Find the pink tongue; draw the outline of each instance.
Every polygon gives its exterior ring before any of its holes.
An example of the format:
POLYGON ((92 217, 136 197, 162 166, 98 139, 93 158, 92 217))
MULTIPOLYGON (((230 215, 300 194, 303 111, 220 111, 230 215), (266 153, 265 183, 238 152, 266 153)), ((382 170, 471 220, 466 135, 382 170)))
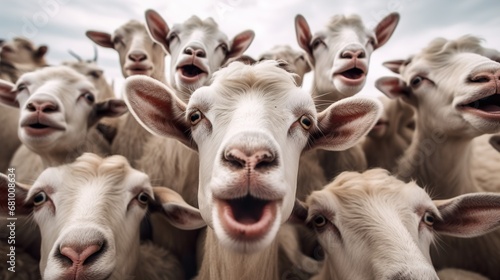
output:
POLYGON ((500 106, 496 105, 485 105, 487 106, 482 106, 481 109, 483 111, 491 113, 500 113, 500 106))

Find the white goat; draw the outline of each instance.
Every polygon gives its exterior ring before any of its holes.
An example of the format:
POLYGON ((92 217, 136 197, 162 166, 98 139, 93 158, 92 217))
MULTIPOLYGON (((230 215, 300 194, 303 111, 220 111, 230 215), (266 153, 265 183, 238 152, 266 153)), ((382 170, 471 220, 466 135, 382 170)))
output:
POLYGON ((229 59, 240 56, 251 44, 255 35, 253 31, 249 30, 244 31, 238 34, 230 41, 225 33, 219 30, 217 23, 211 18, 202 20, 196 16, 191 17, 181 24, 174 24, 171 29, 162 17, 155 10, 148 10, 145 15, 149 33, 154 41, 162 45, 165 51, 171 54, 170 75, 169 81, 171 86, 175 89, 180 99, 187 103, 193 91, 204 85, 208 85, 213 73, 216 71, 229 59))
POLYGON ((314 192, 307 199, 306 208, 300 203, 296 203, 295 214, 300 215, 308 224, 314 228, 325 253, 325 264, 321 272, 314 279, 438 279, 432 264, 430 254, 430 245, 437 239, 435 234, 469 238, 486 234, 500 226, 500 195, 488 193, 467 194, 446 200, 432 200, 426 192, 413 182, 405 183, 389 175, 388 171, 381 169, 372 169, 360 174, 356 172, 344 172, 322 190, 314 192))
POLYGON ((277 45, 261 54, 257 59, 257 61, 268 60, 282 60, 288 63, 287 68, 290 72, 297 74, 295 77, 296 84, 301 87, 305 74, 311 71, 311 65, 305 53, 301 51, 294 50, 288 45, 277 45))
POLYGON ((299 157, 303 150, 318 147, 336 150, 347 148, 368 132, 378 118, 380 105, 370 99, 354 98, 335 103, 318 116, 311 95, 296 86, 292 75, 277 66, 275 61, 266 61, 252 66, 235 62, 215 73, 212 84, 195 90, 186 106, 168 87, 146 77, 129 77, 125 84, 125 99, 133 115, 152 133, 177 139, 189 147, 198 151, 200 158, 198 200, 202 216, 209 226, 205 242, 204 258, 199 275, 199 279, 252 279, 277 278, 277 244, 274 240, 280 224, 284 223, 290 214, 294 204, 299 157))
POLYGON ((409 146, 412 138, 415 124, 414 117, 413 108, 409 105, 399 99, 390 99, 384 95, 378 97, 382 102, 384 109, 382 116, 374 127, 367 136, 364 141, 362 146, 366 157, 367 163, 369 168, 380 167, 391 171, 396 165, 398 160, 409 146))
MULTIPOLYGON (((368 72, 370 57, 373 51, 383 46, 389 40, 398 24, 400 18, 398 13, 391 13, 380 21, 374 30, 367 29, 359 16, 355 15, 348 16, 340 15, 333 16, 325 29, 317 32, 313 35, 303 15, 297 15, 295 19, 295 27, 297 40, 300 47, 305 50, 313 67, 314 73, 314 80, 311 92, 319 112, 325 109, 333 102, 358 93, 364 86, 368 72)), ((331 180, 339 173, 346 170, 361 171, 367 169, 367 162, 361 146, 357 145, 351 149, 341 152, 335 152, 318 151, 318 156, 327 180, 331 180)))
MULTIPOLYGON (((36 70, 47 65, 44 57, 48 49, 45 45, 35 47, 32 42, 24 38, 15 38, 11 41, 0 40, 0 79, 15 83, 20 76, 24 73, 36 70)), ((17 136, 17 129, 19 114, 19 110, 15 108, 0 105, 0 122, 2 125, 0 132, 0 139, 2 142, 2 149, 0 149, 0 172, 6 172, 8 165, 12 158, 16 149, 22 144, 17 136)))
MULTIPOLYGON (((390 62, 392 69, 399 69, 402 78, 392 77, 381 78, 377 82, 377 87, 388 96, 399 97, 416 109, 416 127, 412 143, 399 162, 396 172, 398 176, 406 181, 413 179, 420 185, 425 186, 436 198, 450 198, 466 193, 483 191, 473 179, 471 162, 472 154, 472 140, 483 134, 500 132, 498 82, 500 75, 500 64, 481 55, 485 49, 480 45, 480 40, 472 36, 464 36, 456 40, 451 41, 441 38, 435 39, 420 53, 405 61, 390 62)), ((475 271, 494 279, 500 278, 497 261, 485 260, 500 260, 500 230, 487 235, 468 240, 445 238, 447 246, 437 252, 433 252, 433 260, 436 268, 452 267, 475 271)), ((494 183, 499 192, 498 184, 494 183)))
MULTIPOLYGON (((176 260, 168 252, 149 246, 139 246, 139 224, 148 209, 162 212, 172 224, 183 229, 193 229, 205 226, 198 210, 186 204, 178 194, 166 188, 160 187, 152 187, 146 174, 131 168, 126 159, 121 156, 114 156, 104 159, 94 154, 86 153, 77 159, 74 163, 46 169, 31 186, 16 184, 16 213, 23 214, 33 213, 34 218, 40 229, 42 237, 40 272, 44 279, 60 279, 64 276, 70 275, 76 279, 129 279, 130 277, 140 279, 181 279, 183 276, 176 260), (148 261, 157 261, 153 265, 148 261), (168 259, 158 259, 163 256, 168 259)), ((2 174, 0 178, 0 188, 3 194, 7 194, 9 178, 2 174)), ((2 205, 2 212, 7 213, 6 206, 2 205)))
POLYGON ((365 84, 369 66, 369 62, 372 52, 387 43, 396 28, 400 18, 398 13, 391 13, 380 21, 374 30, 367 29, 359 16, 355 15, 346 16, 338 15, 333 16, 325 29, 317 32, 313 35, 303 15, 297 15, 295 19, 295 27, 298 44, 307 54, 314 70, 314 80, 312 92, 319 111, 328 107, 331 103, 359 92, 365 84))
MULTIPOLYGON (((127 108, 122 100, 112 99, 96 102, 96 89, 88 79, 71 68, 64 66, 58 66, 41 69, 21 76, 16 85, 5 82, 0 82, 0 94, 2 103, 21 108, 18 134, 23 144, 42 157, 44 167, 55 166, 66 163, 71 162, 83 152, 82 148, 86 143, 88 131, 103 117, 117 117, 126 112, 127 108)), ((21 174, 19 169, 16 169, 17 180, 29 182, 38 176, 31 170, 26 174, 21 174)), ((22 166, 14 166, 18 168, 22 166)))
MULTIPOLYGON (((146 29, 145 25, 135 20, 131 20, 121 26, 114 31, 113 35, 105 32, 88 30, 86 34, 90 39, 99 45, 108 48, 113 48, 118 52, 122 73, 125 78, 134 75, 146 75, 165 83, 165 54, 162 48, 151 39, 146 29)), ((129 113, 122 118, 117 126, 117 130, 115 138, 119 140, 112 142, 111 153, 125 156, 133 167, 137 167, 136 162, 142 155, 147 141, 151 138, 151 134, 144 130, 129 113)))

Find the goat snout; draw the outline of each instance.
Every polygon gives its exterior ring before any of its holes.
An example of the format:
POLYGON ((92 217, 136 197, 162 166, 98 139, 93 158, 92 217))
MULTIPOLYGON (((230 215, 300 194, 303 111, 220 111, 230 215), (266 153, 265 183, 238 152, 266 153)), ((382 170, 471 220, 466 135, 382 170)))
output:
POLYGON ((79 244, 72 244, 61 246, 60 251, 61 257, 65 257, 71 261, 72 266, 79 265, 83 266, 89 263, 87 260, 91 257, 95 258, 99 256, 102 251, 102 242, 98 242, 100 243, 95 243, 83 245, 79 244))
POLYGON ((26 105, 26 109, 31 112, 54 113, 59 111, 59 107, 56 102, 47 100, 33 100, 26 105))
POLYGON ((252 150, 245 149, 240 147, 232 147, 224 152, 224 160, 228 163, 233 167, 237 169, 243 169, 256 170, 265 169, 274 166, 276 158, 273 152, 269 149, 263 148, 252 150))
POLYGON ((135 50, 136 51, 132 51, 128 56, 129 59, 135 62, 139 62, 143 61, 147 59, 147 54, 141 51, 135 50))
POLYGON ((193 44, 188 46, 184 49, 184 54, 185 54, 202 58, 204 58, 206 57, 206 53, 205 49, 201 46, 197 44, 193 44))
POLYGON ((349 45, 343 49, 340 53, 340 58, 347 59, 355 59, 353 58, 361 59, 366 57, 366 52, 364 48, 360 45, 354 44, 356 45, 349 45))

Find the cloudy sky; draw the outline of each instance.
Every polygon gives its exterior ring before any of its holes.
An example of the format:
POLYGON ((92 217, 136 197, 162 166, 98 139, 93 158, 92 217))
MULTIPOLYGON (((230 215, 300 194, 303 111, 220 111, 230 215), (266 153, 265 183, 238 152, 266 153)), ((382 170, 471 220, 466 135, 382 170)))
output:
MULTIPOLYGON (((50 47, 47 59, 50 64, 58 64, 63 61, 73 59, 66 50, 71 49, 85 58, 91 58, 93 54, 92 43, 85 35, 85 31, 89 29, 111 32, 129 19, 143 20, 145 9, 154 9, 160 13, 170 26, 175 23, 180 23, 192 15, 197 15, 202 18, 213 17, 219 24, 221 29, 231 38, 238 33, 246 29, 253 29, 257 35, 247 54, 255 56, 277 44, 288 44, 298 49, 295 37, 294 18, 299 12, 306 18, 313 32, 323 27, 332 15, 343 13, 349 14, 356 13, 360 15, 368 27, 374 27, 379 20, 391 12, 395 11, 401 13, 401 21, 389 42, 373 54, 366 86, 362 93, 371 94, 378 93, 373 84, 378 77, 392 74, 380 65, 385 60, 404 58, 422 48, 432 39, 439 36, 452 39, 465 34, 473 34, 485 39, 485 46, 500 49, 500 15, 500 0, 457 1, 405 0, 348 1, 326 0, 193 0, 186 1, 172 0, 103 0, 99 1, 79 0, 3 0, 0 12, 0 38, 9 39, 15 36, 24 36, 39 44, 45 44, 50 47)), ((118 91, 123 78, 119 69, 118 54, 113 50, 99 47, 99 64, 104 68, 107 78, 116 82, 118 91)))

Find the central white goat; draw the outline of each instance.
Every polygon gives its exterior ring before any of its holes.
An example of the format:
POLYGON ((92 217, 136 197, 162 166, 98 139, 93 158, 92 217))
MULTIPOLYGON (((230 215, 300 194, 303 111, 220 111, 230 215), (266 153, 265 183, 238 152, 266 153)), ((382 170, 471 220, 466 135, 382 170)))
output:
MULTIPOLYGON (((399 60, 386 63, 389 68, 400 73, 402 77, 387 77, 377 80, 377 87, 387 95, 393 97, 398 97, 415 108, 416 116, 416 128, 411 145, 398 163, 398 167, 395 171, 399 177, 406 181, 416 180, 419 185, 424 186, 437 198, 445 199, 468 193, 484 191, 473 178, 472 160, 472 147, 473 139, 484 134, 500 132, 500 64, 484 56, 485 50, 478 38, 471 36, 464 36, 455 40, 435 39, 423 50, 406 61, 399 60)), ((436 268, 455 267, 478 272, 494 279, 499 279, 498 261, 486 261, 500 259, 500 231, 498 230, 487 235, 467 240, 459 240, 449 237, 444 238, 448 246, 433 253, 433 260, 436 268)), ((496 192, 500 191, 499 182, 491 182, 492 188, 496 187, 496 192)))
MULTIPOLYGON (((344 172, 322 190, 313 192, 307 199, 307 210, 300 202, 295 205, 294 214, 304 220, 314 229, 325 253, 325 259, 322 271, 314 279, 406 279, 421 280, 438 279, 432 264, 430 254, 430 245, 435 242, 439 244, 439 235, 447 235, 468 238, 482 235, 500 227, 500 195, 488 193, 466 194, 446 200, 432 200, 427 193, 414 182, 405 183, 389 175, 387 171, 382 169, 373 169, 363 173, 351 172, 344 172)), ((493 260, 498 263, 498 259, 493 260)))
POLYGON ((198 152, 200 163, 199 174, 198 203, 203 218, 209 226, 205 243, 204 261, 199 275, 200 279, 252 279, 277 278, 277 244, 274 240, 280 225, 286 221, 292 210, 295 198, 299 157, 304 150, 317 147, 335 150, 346 149, 367 133, 375 123, 380 113, 380 105, 371 99, 357 98, 347 99, 334 104, 320 114, 316 113, 311 95, 296 86, 292 75, 279 67, 276 61, 266 61, 252 66, 235 62, 215 73, 211 85, 195 91, 186 106, 173 92, 163 85, 145 77, 129 77, 125 85, 125 99, 133 115, 152 133, 175 138, 198 152))
MULTIPOLYGON (((148 209, 162 212, 173 225, 183 229, 193 229, 206 226, 197 210, 185 203, 179 195, 171 190, 161 187, 152 187, 146 174, 131 168, 126 159, 121 156, 114 156, 104 159, 94 154, 86 153, 70 164, 46 169, 31 186, 16 184, 16 214, 32 214, 41 231, 42 238, 40 270, 43 279, 182 279, 182 272, 176 259, 162 249, 139 244, 139 224, 148 209)), ((8 191, 9 177, 2 174, 0 178, 0 190, 3 197, 8 191)), ((2 204, 2 212, 7 213, 6 205, 2 204)))

